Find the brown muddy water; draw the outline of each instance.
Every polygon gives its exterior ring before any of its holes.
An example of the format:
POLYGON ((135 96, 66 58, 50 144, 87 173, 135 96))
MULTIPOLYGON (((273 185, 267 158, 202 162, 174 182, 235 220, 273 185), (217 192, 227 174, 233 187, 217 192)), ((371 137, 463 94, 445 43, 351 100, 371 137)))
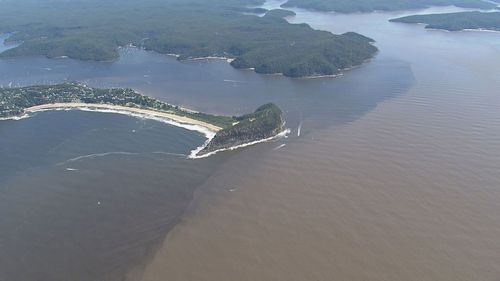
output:
MULTIPOLYGON (((231 159, 197 190, 195 204, 190 213, 168 236, 142 280, 407 280, 500 280, 500 59, 500 34, 469 32, 452 33, 424 30, 422 26, 416 26, 388 23, 387 19, 406 13, 386 13, 343 15, 296 10, 297 15, 289 21, 310 23, 313 27, 336 32, 355 30, 376 39, 381 52, 373 62, 362 70, 348 73, 337 82, 349 76, 362 84, 370 71, 384 72, 395 65, 374 66, 384 61, 394 60, 407 63, 414 81, 403 93, 381 102, 366 114, 350 122, 308 130, 309 126, 335 119, 327 111, 303 119, 300 137, 275 143, 275 151, 260 147, 242 152, 236 157, 231 159)), ((385 87, 403 82, 399 77, 393 76, 394 80, 387 79, 385 87)), ((422 12, 456 10, 452 8, 440 8, 422 12)))
MULTIPOLYGON (((298 80, 234 70, 223 61, 177 61, 168 57, 133 49, 124 49, 120 60, 111 64, 37 58, 0 60, 0 85, 7 86, 78 80, 94 86, 128 86, 170 102, 214 113, 238 114, 247 112, 270 100, 283 108, 291 133, 288 138, 195 161, 185 159, 186 153, 203 142, 202 135, 153 121, 100 113, 76 112, 45 112, 24 120, 0 122, 0 280, 123 280, 202 280, 500 280, 500 60, 500 35, 495 33, 430 31, 418 26, 390 23, 386 20, 411 12, 344 15, 297 10, 290 22, 306 22, 317 28, 338 33, 353 30, 376 39, 380 52, 374 60, 335 79, 298 80)), ((448 7, 418 12, 453 11, 458 9, 448 7)))

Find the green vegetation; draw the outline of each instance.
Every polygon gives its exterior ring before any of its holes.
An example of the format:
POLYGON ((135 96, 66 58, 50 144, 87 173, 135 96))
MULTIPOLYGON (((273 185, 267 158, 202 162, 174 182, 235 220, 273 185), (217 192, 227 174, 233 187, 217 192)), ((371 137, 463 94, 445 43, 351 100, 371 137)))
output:
POLYGON ((267 13, 268 11, 267 9, 259 7, 255 7, 257 8, 245 8, 235 9, 233 10, 238 11, 242 13, 253 14, 259 15, 267 13))
POLYGON ((5 118, 23 115, 26 108, 40 105, 58 103, 76 103, 99 104, 106 104, 145 109, 168 113, 191 118, 209 123, 222 128, 230 127, 237 120, 232 117, 222 116, 218 116, 202 113, 188 111, 178 107, 141 94, 131 89, 118 88, 106 89, 91 88, 81 84, 73 83, 65 83, 54 85, 31 86, 19 88, 4 88, 0 89, 0 118, 5 118))
POLYGON ((283 18, 291 16, 295 16, 297 14, 294 12, 289 10, 279 9, 269 10, 265 15, 267 17, 274 17, 283 18))
MULTIPOLYGON (((331 40, 328 32, 322 33, 323 39, 312 41, 293 40, 290 42, 283 42, 274 47, 263 48, 250 51, 243 54, 236 59, 231 64, 237 68, 254 68, 257 73, 267 74, 278 73, 282 73, 286 76, 293 77, 300 77, 320 75, 333 75, 338 73, 342 70, 354 66, 362 64, 366 60, 371 58, 377 49, 369 43, 374 41, 368 38, 355 33, 346 33, 342 35, 342 41, 331 40), (266 55, 272 53, 272 57, 266 55)), ((304 28, 308 28, 304 24, 304 28)))
POLYGON ((22 44, 0 54, 3 57, 28 56, 45 56, 51 58, 65 56, 75 59, 105 61, 116 59, 118 55, 118 47, 132 44, 139 47, 165 54, 178 54, 180 60, 199 57, 216 56, 233 58, 232 66, 239 68, 254 68, 256 72, 265 74, 280 73, 293 77, 334 74, 345 68, 357 65, 372 57, 377 51, 368 38, 352 34, 335 35, 328 32, 314 30, 306 24, 290 24, 282 17, 291 14, 285 11, 270 11, 267 16, 259 17, 248 13, 263 13, 264 9, 246 7, 260 4, 264 0, 134 0, 112 1, 90 0, 3 0, 0 12, 0 33, 14 33, 8 40, 22 44))
POLYGON ((282 118, 282 111, 275 105, 271 103, 260 107, 253 113, 236 118, 238 123, 231 127, 219 131, 214 138, 200 153, 201 155, 222 149, 226 149, 232 147, 255 141, 269 138, 277 135, 282 131, 284 122, 282 118))
POLYGON ((186 110, 138 93, 131 89, 116 88, 112 89, 103 89, 91 88, 81 84, 73 83, 65 83, 54 85, 32 86, 18 88, 0 88, 0 119, 24 115, 25 108, 41 105, 59 103, 77 103, 118 105, 133 108, 139 108, 178 115, 205 122, 222 128, 200 154, 206 154, 213 151, 228 148, 247 143, 269 138, 275 136, 281 132, 284 123, 281 110, 275 104, 267 104, 260 107, 253 113, 237 117, 219 116, 186 110))
POLYGON ((333 11, 341 13, 368 12, 372 12, 377 10, 390 11, 427 8, 431 6, 443 6, 454 5, 459 7, 468 8, 495 9, 497 5, 481 0, 289 0, 281 7, 297 7, 322 11, 333 11))
POLYGON ((485 13, 477 12, 462 12, 458 13, 439 14, 423 15, 417 15, 404 17, 390 20, 391 22, 414 23, 422 23, 426 24, 426 28, 438 29, 442 29, 450 31, 458 31, 466 29, 477 29, 496 30, 500 31, 500 12, 485 13))

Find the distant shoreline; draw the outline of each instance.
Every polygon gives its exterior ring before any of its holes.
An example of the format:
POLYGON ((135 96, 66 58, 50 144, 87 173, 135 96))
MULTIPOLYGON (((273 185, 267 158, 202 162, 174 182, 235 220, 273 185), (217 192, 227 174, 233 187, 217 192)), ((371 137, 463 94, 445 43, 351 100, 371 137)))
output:
POLYGON ((442 30, 452 32, 458 32, 462 31, 467 32, 500 32, 500 25, 499 21, 500 17, 500 12, 490 12, 468 11, 466 12, 440 13, 417 15, 412 15, 391 19, 388 21, 410 24, 424 24, 426 29, 435 30, 442 30))

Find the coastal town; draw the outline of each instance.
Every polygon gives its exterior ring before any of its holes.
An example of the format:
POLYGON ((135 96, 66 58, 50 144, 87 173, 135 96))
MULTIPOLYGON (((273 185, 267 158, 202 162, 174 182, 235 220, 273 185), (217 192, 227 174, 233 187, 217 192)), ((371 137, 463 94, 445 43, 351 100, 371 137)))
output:
POLYGON ((0 88, 0 120, 5 120, 19 118, 27 114, 43 111, 63 109, 87 109, 93 111, 103 111, 126 114, 144 118, 158 118, 170 121, 169 123, 201 132, 208 138, 207 142, 194 153, 192 157, 205 156, 218 151, 232 149, 239 146, 255 143, 278 136, 283 130, 284 123, 281 110, 275 104, 267 104, 260 107, 253 113, 247 114, 239 117, 214 115, 186 109, 149 97, 129 88, 110 88, 106 89, 94 88, 78 83, 64 83, 53 85, 42 85, 13 88, 0 88))

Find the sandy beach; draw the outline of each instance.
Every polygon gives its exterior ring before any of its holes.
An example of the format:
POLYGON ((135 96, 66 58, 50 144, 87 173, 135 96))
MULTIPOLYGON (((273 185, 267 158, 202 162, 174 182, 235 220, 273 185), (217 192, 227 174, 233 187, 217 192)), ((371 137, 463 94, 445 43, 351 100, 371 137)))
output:
POLYGON ((65 109, 82 109, 118 113, 128 113, 140 115, 148 118, 159 118, 173 121, 171 124, 180 126, 184 128, 201 132, 208 136, 221 130, 222 128, 208 123, 183 116, 152 110, 105 104, 70 103, 56 103, 52 104, 47 104, 26 108, 24 113, 31 113, 43 111, 65 109), (189 127, 183 125, 194 125, 189 127))
POLYGON ((187 158, 194 159, 205 158, 219 152, 241 148, 286 136, 290 131, 288 128, 277 135, 272 137, 251 142, 227 148, 221 149, 202 155, 198 155, 210 142, 215 136, 218 131, 222 130, 222 128, 209 123, 193 119, 188 117, 152 110, 105 104, 71 103, 54 103, 30 107, 25 109, 22 117, 17 118, 17 120, 29 117, 30 113, 55 110, 78 110, 120 114, 124 114, 136 117, 157 120, 179 127, 204 134, 207 139, 204 143, 191 151, 187 158))

